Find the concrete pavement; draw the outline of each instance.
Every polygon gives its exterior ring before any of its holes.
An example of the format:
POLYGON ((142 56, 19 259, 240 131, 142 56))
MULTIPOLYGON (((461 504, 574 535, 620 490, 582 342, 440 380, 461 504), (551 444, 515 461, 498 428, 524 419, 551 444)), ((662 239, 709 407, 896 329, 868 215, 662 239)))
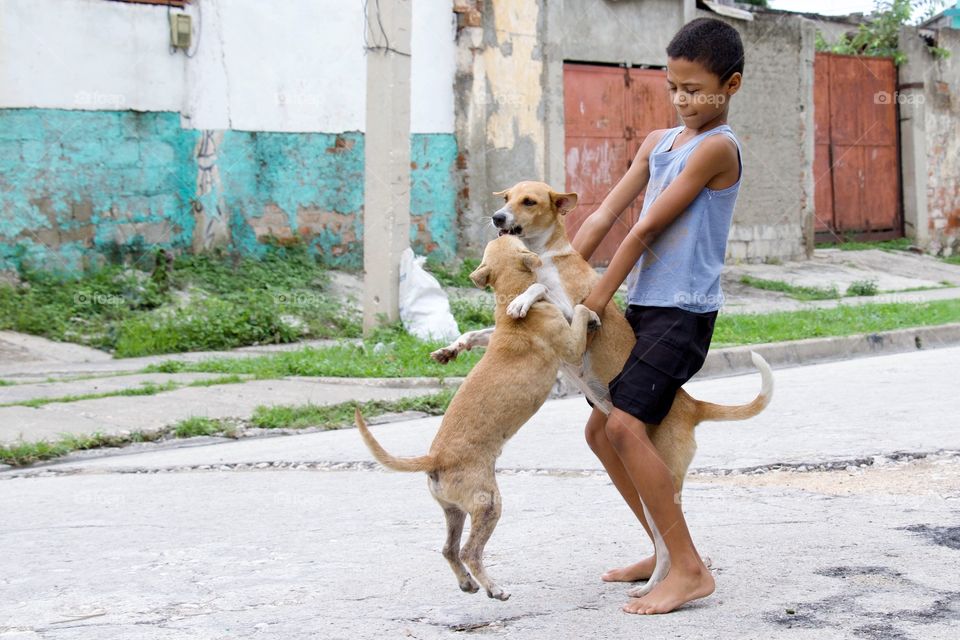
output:
MULTIPOLYGON (((945 349, 778 370, 774 400, 766 412, 749 422, 705 424, 698 429, 699 450, 685 492, 685 510, 700 551, 711 558, 719 589, 712 597, 669 616, 639 618, 620 613, 626 586, 599 582, 602 570, 645 554, 649 547, 581 438, 588 407, 582 399, 550 401, 507 447, 500 462, 505 513, 486 553, 488 569, 513 596, 506 604, 460 592, 439 551, 443 541, 442 516, 419 474, 386 473, 374 467, 354 430, 158 450, 147 449, 0 473, 0 538, 0 638, 394 638, 454 638, 469 632, 504 638, 817 638, 954 638, 960 616, 960 578, 955 571, 960 551, 960 397, 956 393, 955 370, 960 348, 945 349), (777 471, 786 462, 801 470, 777 471)), ((440 418, 374 426, 384 446, 396 454, 422 453, 440 418)), ((760 386, 757 375, 695 381, 687 387, 698 398, 727 402, 747 401, 760 386)))

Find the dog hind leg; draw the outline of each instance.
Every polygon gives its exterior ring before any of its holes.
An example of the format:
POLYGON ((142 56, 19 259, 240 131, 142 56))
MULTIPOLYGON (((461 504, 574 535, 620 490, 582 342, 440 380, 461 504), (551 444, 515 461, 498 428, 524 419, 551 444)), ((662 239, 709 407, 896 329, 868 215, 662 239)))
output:
POLYGON ((508 599, 510 594, 504 591, 491 580, 487 573, 482 560, 485 545, 491 536, 498 522, 501 512, 500 495, 494 482, 491 490, 478 490, 475 501, 470 510, 471 528, 468 540, 461 552, 460 557, 480 584, 485 588, 488 597, 504 601, 508 599))
POLYGON ((460 589, 468 593, 476 593, 480 588, 470 575, 460 558, 460 544, 466 516, 466 512, 455 505, 444 503, 443 508, 447 526, 447 538, 442 552, 444 557, 448 562, 458 580, 460 589))
POLYGON ((669 571, 671 562, 669 551, 658 529, 645 504, 643 504, 643 509, 644 515, 653 535, 656 560, 656 564, 653 573, 646 584, 636 587, 628 591, 628 596, 637 598, 647 594, 653 587, 664 579, 669 571))

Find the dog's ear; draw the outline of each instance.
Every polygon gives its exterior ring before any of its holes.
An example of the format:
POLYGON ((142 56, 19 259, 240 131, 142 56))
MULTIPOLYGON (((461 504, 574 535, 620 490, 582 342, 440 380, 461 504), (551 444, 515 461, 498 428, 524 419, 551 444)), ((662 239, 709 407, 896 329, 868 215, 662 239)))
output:
POLYGON ((493 195, 497 197, 508 197, 509 189, 504 189, 504 190, 497 192, 493 192, 493 195))
POLYGON ((575 208, 578 202, 578 194, 573 192, 569 193, 556 193, 551 190, 550 195, 553 204, 561 215, 564 215, 575 208))
POLYGON ((488 283, 491 271, 490 267, 482 263, 481 263, 469 276, 475 286, 481 289, 485 288, 488 283))
POLYGON ((528 270, 533 271, 543 265, 542 262, 538 255, 530 250, 523 252, 522 260, 524 265, 528 270))

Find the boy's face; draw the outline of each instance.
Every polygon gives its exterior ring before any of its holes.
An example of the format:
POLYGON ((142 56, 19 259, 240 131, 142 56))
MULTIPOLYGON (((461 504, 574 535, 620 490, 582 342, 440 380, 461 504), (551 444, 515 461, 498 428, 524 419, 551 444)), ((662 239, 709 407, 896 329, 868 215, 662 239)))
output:
POLYGON ((667 67, 667 83, 671 99, 685 126, 691 129, 698 129, 727 111, 729 98, 740 89, 741 82, 741 73, 735 73, 726 81, 721 83, 719 77, 697 62, 681 58, 668 58, 667 67))

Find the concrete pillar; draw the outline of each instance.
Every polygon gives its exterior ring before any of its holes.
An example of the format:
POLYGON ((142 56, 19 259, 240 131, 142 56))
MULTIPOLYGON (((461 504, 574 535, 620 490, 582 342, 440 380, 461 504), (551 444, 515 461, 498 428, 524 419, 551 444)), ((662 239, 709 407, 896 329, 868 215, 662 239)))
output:
POLYGON ((924 249, 930 244, 930 236, 927 194, 928 170, 927 159, 925 87, 930 66, 923 42, 914 27, 904 27, 899 36, 900 47, 907 54, 907 61, 898 67, 898 89, 900 149, 900 160, 902 184, 904 235, 913 240, 913 244, 924 249))
POLYGON ((410 220, 409 205, 410 187, 410 82, 411 0, 379 0, 368 2, 366 20, 367 66, 363 235, 364 265, 363 327, 365 334, 378 325, 381 317, 390 323, 398 319, 399 254, 409 246, 410 220))

